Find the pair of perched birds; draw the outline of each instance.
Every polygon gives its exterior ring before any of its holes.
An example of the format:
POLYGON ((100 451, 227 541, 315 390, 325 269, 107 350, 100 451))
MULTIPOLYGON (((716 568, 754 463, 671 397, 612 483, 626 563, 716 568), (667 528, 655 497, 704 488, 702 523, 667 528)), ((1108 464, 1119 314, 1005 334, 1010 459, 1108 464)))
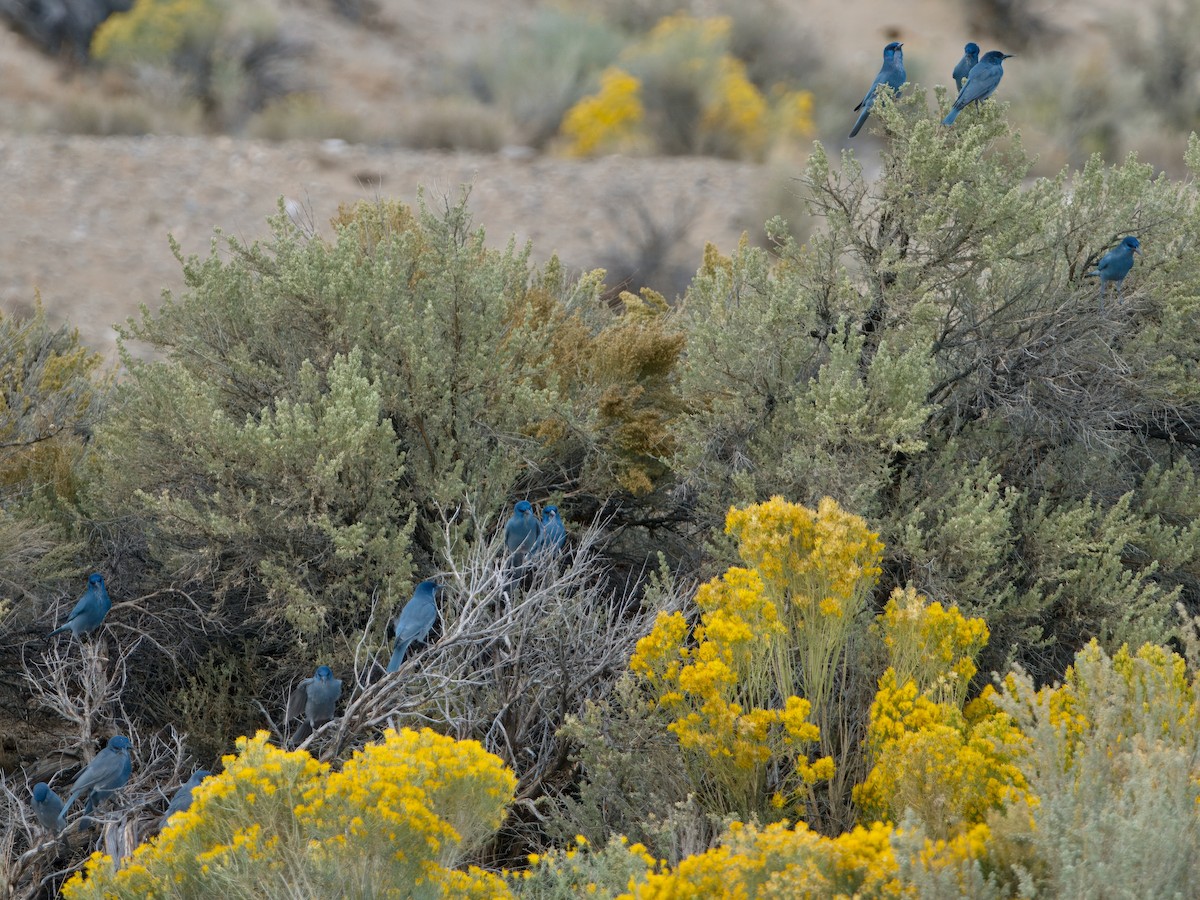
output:
MULTIPOLYGON (((555 505, 548 505, 544 508, 542 520, 538 520, 529 501, 523 500, 516 503, 513 514, 505 525, 504 536, 507 565, 519 571, 539 555, 556 553, 563 548, 566 538, 565 526, 555 505)), ((386 669, 390 673, 398 670, 411 644, 426 639, 437 617, 437 600, 443 588, 434 580, 426 580, 418 585, 413 596, 406 604, 395 622, 393 652, 386 669)))
MULTIPOLYGON (((66 828, 66 814, 79 797, 87 797, 82 815, 87 816, 100 803, 128 783, 132 773, 131 742, 125 735, 115 735, 109 739, 106 746, 77 776, 65 804, 45 781, 34 785, 32 806, 37 820, 48 831, 57 835, 66 828)), ((161 820, 164 825, 171 816, 190 807, 193 790, 211 773, 202 769, 197 771, 174 794, 161 820)))
MULTIPOLYGON (((95 806, 128 782, 132 772, 131 743, 125 735, 116 735, 108 740, 106 747, 78 774, 65 804, 45 781, 37 783, 33 790, 33 806, 37 820, 48 830, 58 834, 65 828, 65 815, 79 797, 87 796, 83 815, 89 814, 95 806)), ((102 574, 97 572, 89 576, 87 589, 76 603, 64 624, 50 632, 46 639, 69 631, 76 639, 98 628, 113 605, 102 574)), ((191 791, 209 773, 205 770, 199 770, 174 794, 162 821, 190 805, 191 791)))
POLYGON ((515 569, 522 569, 537 556, 556 553, 563 548, 566 538, 565 527, 556 506, 548 504, 543 510, 542 520, 538 519, 529 500, 523 500, 516 503, 513 514, 505 525, 504 538, 508 564, 515 569))
POLYGON ((80 773, 73 784, 67 802, 63 802, 45 781, 37 783, 33 790, 33 809, 38 820, 47 830, 57 834, 66 828, 65 814, 80 796, 88 797, 83 812, 85 816, 91 812, 95 806, 128 782, 132 771, 132 763, 130 755, 131 742, 124 735, 114 735, 108 742, 106 746, 80 773))
MULTIPOLYGON (((963 58, 956 65, 952 74, 959 92, 949 113, 943 121, 943 125, 952 125, 959 113, 972 103, 980 103, 994 93, 1003 75, 1003 61, 1013 55, 997 51, 989 51, 980 58, 978 45, 972 42, 966 44, 963 58)), ((855 108, 860 114, 849 134, 851 138, 855 137, 865 123, 880 88, 885 86, 897 94, 907 79, 903 61, 902 42, 891 42, 884 47, 882 67, 862 101, 855 108)))
MULTIPOLYGON (((298 718, 303 720, 292 739, 294 745, 300 744, 316 730, 334 718, 337 704, 342 692, 342 681, 334 676, 330 666, 320 664, 312 677, 302 680, 289 697, 286 713, 288 721, 298 718)), ((395 622, 394 649, 385 671, 391 673, 398 670, 410 645, 427 637, 437 617, 437 598, 441 588, 435 580, 425 580, 416 587, 413 597, 405 604, 395 622)))
MULTIPOLYGON (((948 126, 953 124, 959 113, 972 103, 980 103, 994 93, 1003 75, 1003 61, 1013 55, 997 51, 989 51, 980 58, 978 44, 969 41, 964 48, 964 54, 951 73, 959 92, 943 123, 948 126)), ((878 92, 882 88, 888 88, 897 94, 907 78, 903 62, 902 42, 891 42, 885 46, 883 53, 883 65, 864 98, 854 109, 861 112, 848 136, 852 138, 856 136, 868 117, 878 92)), ((1100 279, 1099 299, 1101 309, 1108 284, 1115 284, 1119 300, 1123 283, 1132 268, 1134 253, 1140 254, 1140 243, 1135 236, 1126 236, 1119 245, 1105 254, 1099 261, 1096 269, 1084 274, 1100 279)))
MULTIPOLYGON (((293 746, 299 745, 317 729, 329 722, 335 717, 337 704, 342 692, 342 681, 334 676, 329 665, 319 665, 312 677, 301 680, 289 697, 286 712, 287 721, 302 718, 302 723, 291 739, 293 746)), ((437 617, 436 599, 441 588, 435 580, 425 580, 418 585, 412 598, 406 603, 396 621, 393 653, 386 668, 387 674, 398 670, 410 645, 427 637, 437 617)))

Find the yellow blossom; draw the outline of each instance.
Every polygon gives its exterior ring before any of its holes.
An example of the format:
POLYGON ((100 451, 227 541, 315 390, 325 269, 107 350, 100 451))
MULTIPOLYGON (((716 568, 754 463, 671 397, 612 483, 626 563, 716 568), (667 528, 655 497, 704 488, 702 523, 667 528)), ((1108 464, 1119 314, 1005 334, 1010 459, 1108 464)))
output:
POLYGON ((472 741, 456 741, 428 730, 386 731, 381 741, 356 752, 337 773, 302 751, 286 751, 269 745, 267 733, 237 740, 237 753, 223 758, 224 770, 195 789, 191 810, 175 817, 159 836, 136 848, 122 869, 106 857, 94 858, 85 873, 63 887, 66 898, 100 898, 110 896, 209 896, 217 883, 236 885, 238 894, 267 896, 269 887, 293 881, 328 897, 338 894, 348 882, 368 875, 381 895, 397 895, 416 882, 435 884, 445 897, 501 897, 510 895, 501 878, 477 869, 458 870, 462 855, 498 828, 515 789, 515 779, 497 758, 472 741))

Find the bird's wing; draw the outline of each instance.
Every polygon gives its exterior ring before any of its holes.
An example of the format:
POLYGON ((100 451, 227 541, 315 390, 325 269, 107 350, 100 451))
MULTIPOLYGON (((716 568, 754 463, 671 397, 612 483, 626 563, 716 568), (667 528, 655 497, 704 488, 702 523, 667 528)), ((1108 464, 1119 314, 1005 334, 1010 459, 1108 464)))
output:
POLYGON ((405 607, 400 619, 397 623, 395 644, 417 640, 423 640, 428 633, 436 617, 436 605, 431 598, 416 597, 405 607))
POLYGON ((68 620, 76 618, 89 610, 95 599, 94 592, 89 588, 77 601, 68 617, 68 620))
POLYGON ((415 636, 417 640, 424 640, 428 635, 437 617, 437 610, 435 602, 431 598, 427 603, 423 604, 416 622, 417 630, 415 636))
POLYGON ((883 71, 877 76, 864 96, 863 100, 854 108, 855 112, 861 109, 865 106, 873 103, 874 94, 878 86, 883 80, 885 76, 883 71))
POLYGON ((514 516, 508 520, 505 527, 504 536, 505 546, 510 552, 516 550, 520 543, 520 538, 517 533, 520 527, 520 521, 514 516))
POLYGON ((292 692, 289 697, 286 709, 286 718, 289 720, 302 716, 304 713, 308 695, 308 687, 313 682, 313 678, 306 678, 300 682, 292 692))
POLYGON ((105 787, 112 778, 122 770, 122 753, 110 751, 107 747, 99 753, 80 775, 73 786, 72 794, 77 795, 86 790, 105 787))
POLYGON ((990 65, 980 70, 979 65, 972 70, 971 74, 960 95, 959 100, 965 105, 969 103, 984 99, 994 91, 1002 74, 1002 68, 990 65))
POLYGON ((1120 268, 1120 252, 1117 250, 1111 250, 1102 257, 1097 266, 1097 271, 1103 275, 1114 273, 1114 271, 1120 268))
MULTIPOLYGON (((394 647, 411 642, 415 639, 419 626, 415 616, 410 615, 398 621, 393 642, 394 647)), ((406 613, 408 609, 406 606, 406 613)))

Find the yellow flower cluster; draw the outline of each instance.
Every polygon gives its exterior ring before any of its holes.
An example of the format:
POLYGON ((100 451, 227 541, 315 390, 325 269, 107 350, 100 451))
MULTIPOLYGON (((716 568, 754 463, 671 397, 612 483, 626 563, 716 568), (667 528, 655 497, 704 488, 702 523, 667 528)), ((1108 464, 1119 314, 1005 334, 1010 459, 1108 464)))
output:
POLYGON ((964 833, 966 828, 983 823, 989 811, 1022 801, 1033 802, 1028 793, 1026 780, 1018 764, 1027 741, 1009 716, 994 705, 990 689, 964 712, 954 703, 936 702, 918 690, 912 678, 900 683, 894 669, 889 668, 882 678, 871 710, 868 736, 875 764, 862 784, 852 791, 864 820, 899 821, 907 811, 914 812, 929 832, 947 838, 964 833))
POLYGON ((574 156, 588 156, 603 152, 618 152, 627 148, 636 137, 638 128, 646 115, 641 98, 641 82, 634 76, 616 67, 609 67, 601 76, 600 90, 595 94, 585 97, 568 110, 561 125, 561 133, 568 139, 567 152, 574 156))
POLYGON ((459 854, 499 827, 517 784, 514 775, 476 741, 456 741, 426 729, 419 731, 386 731, 382 742, 368 745, 322 784, 314 785, 307 795, 308 803, 297 808, 296 817, 313 821, 321 831, 379 845, 378 852, 406 865, 456 865, 459 854))
POLYGON ((963 700, 976 668, 974 659, 987 643, 988 631, 983 620, 964 617, 957 608, 929 602, 910 588, 894 591, 877 623, 892 663, 880 680, 870 714, 868 745, 875 766, 852 794, 860 809, 860 818, 898 822, 907 810, 915 812, 930 832, 946 837, 962 835, 966 828, 982 823, 989 811, 1020 800, 1029 801, 1026 781, 1017 763, 1027 743, 1011 717, 996 706, 991 688, 964 709, 963 700))
POLYGON ((744 62, 728 52, 733 20, 724 16, 697 18, 683 11, 662 18, 642 39, 631 44, 622 55, 620 65, 602 74, 599 91, 582 99, 567 111, 560 128, 569 154, 579 156, 626 150, 652 141, 645 131, 651 120, 662 123, 677 118, 679 91, 691 91, 698 109, 697 121, 687 125, 692 131, 693 148, 741 156, 759 157, 772 139, 806 139, 814 133, 812 94, 776 85, 769 100, 749 78, 744 62))
POLYGON ((760 154, 767 140, 768 104, 763 95, 747 76, 744 63, 728 54, 720 58, 712 85, 701 116, 701 132, 718 139, 725 135, 745 155, 760 154))
POLYGON ((864 603, 881 571, 883 547, 876 533, 869 530, 862 518, 846 511, 832 498, 822 498, 815 512, 777 496, 766 502, 741 509, 731 508, 726 520, 726 533, 737 537, 739 555, 762 576, 775 599, 787 599, 800 615, 815 608, 824 615, 851 616, 864 603))
POLYGON ((222 774, 207 779, 194 791, 191 809, 176 815, 158 837, 138 847, 124 866, 99 853, 62 890, 66 898, 175 896, 200 898, 218 895, 289 897, 299 891, 322 896, 342 895, 350 884, 369 885, 373 897, 510 897, 507 886, 496 876, 477 869, 455 870, 461 855, 498 826, 515 788, 515 779, 499 760, 473 741, 459 742, 427 730, 386 731, 383 740, 357 753, 336 774, 303 751, 284 751, 269 744, 266 731, 237 741, 238 754, 224 757, 222 774))
POLYGON ((700 588, 695 598, 701 616, 690 645, 688 623, 681 613, 660 615, 651 634, 639 641, 629 667, 653 688, 691 765, 701 798, 715 811, 778 815, 787 805, 807 797, 811 784, 833 776, 832 758, 810 759, 808 751, 820 738, 820 730, 810 719, 813 695, 824 698, 829 693, 835 663, 879 573, 882 546, 861 518, 846 513, 831 499, 823 500, 816 512, 777 498, 729 513, 726 530, 737 537, 740 555, 751 567, 735 567, 700 588), (767 796, 766 772, 787 759, 791 771, 767 796))
POLYGON ((977 671, 974 659, 986 645, 990 634, 983 619, 964 617, 956 607, 944 608, 940 603, 927 601, 912 588, 894 590, 880 618, 885 645, 898 681, 915 680, 919 692, 961 706, 970 683, 977 671))
POLYGON ((166 63, 191 41, 216 35, 224 14, 216 0, 137 0, 128 11, 115 13, 103 22, 94 33, 91 47, 92 57, 100 61, 109 61, 166 63))
POLYGON ((868 603, 872 589, 880 573, 883 545, 862 518, 843 510, 835 500, 823 497, 815 511, 775 496, 767 502, 729 511, 725 531, 737 539, 739 556, 762 577, 765 594, 776 607, 787 638, 773 642, 775 687, 782 695, 801 694, 809 700, 819 716, 823 716, 831 696, 835 666, 868 603))
MULTIPOLYGON (((632 884, 618 900, 709 900, 713 898, 777 900, 806 897, 854 898, 919 898, 918 890, 902 876, 895 851, 896 839, 904 834, 885 823, 859 826, 832 839, 812 831, 802 822, 790 828, 786 822, 773 823, 761 829, 735 821, 718 848, 684 859, 674 871, 649 872, 641 882, 632 884)), ((910 869, 934 873, 960 871, 985 857, 990 832, 986 825, 976 825, 949 840, 924 840, 909 863, 910 869)))
POLYGON ((701 586, 696 598, 703 620, 693 633, 698 646, 687 648, 687 624, 682 614, 660 615, 652 633, 638 642, 630 667, 658 691, 660 705, 674 720, 669 726, 698 769, 714 781, 712 804, 722 812, 748 812, 764 800, 763 777, 772 759, 790 758, 799 785, 812 783, 830 772, 829 761, 810 763, 804 749, 818 739, 818 729, 808 721, 809 703, 800 697, 788 696, 781 707, 768 707, 769 687, 763 676, 770 664, 770 639, 783 633, 775 607, 764 595, 762 581, 755 571, 733 567, 720 579, 701 586))
MULTIPOLYGON (((868 827, 860 826, 835 838, 819 835, 800 822, 790 829, 785 821, 760 829, 734 822, 720 847, 683 860, 676 870, 649 874, 643 882, 633 885, 619 900, 708 900, 712 898, 762 898, 833 897, 916 898, 915 889, 901 880, 892 841, 894 828, 878 822, 868 827)), ((959 867, 966 860, 979 859, 987 833, 985 825, 952 842, 927 842, 916 864, 930 871, 959 867)))

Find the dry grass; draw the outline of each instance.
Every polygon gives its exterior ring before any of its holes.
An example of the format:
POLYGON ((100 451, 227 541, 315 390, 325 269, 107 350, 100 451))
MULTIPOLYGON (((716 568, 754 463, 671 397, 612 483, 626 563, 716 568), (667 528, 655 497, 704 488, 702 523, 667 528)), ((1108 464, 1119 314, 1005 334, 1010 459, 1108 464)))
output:
POLYGON ((496 152, 507 142, 510 126, 506 118, 496 109, 468 99, 444 98, 416 104, 393 125, 389 135, 402 145, 416 149, 449 150, 466 150, 489 153, 496 152))
POLYGON ((319 95, 306 93, 287 96, 269 103, 264 109, 249 120, 245 130, 250 137, 274 141, 339 139, 354 143, 363 141, 368 135, 368 127, 359 117, 334 107, 319 95))

